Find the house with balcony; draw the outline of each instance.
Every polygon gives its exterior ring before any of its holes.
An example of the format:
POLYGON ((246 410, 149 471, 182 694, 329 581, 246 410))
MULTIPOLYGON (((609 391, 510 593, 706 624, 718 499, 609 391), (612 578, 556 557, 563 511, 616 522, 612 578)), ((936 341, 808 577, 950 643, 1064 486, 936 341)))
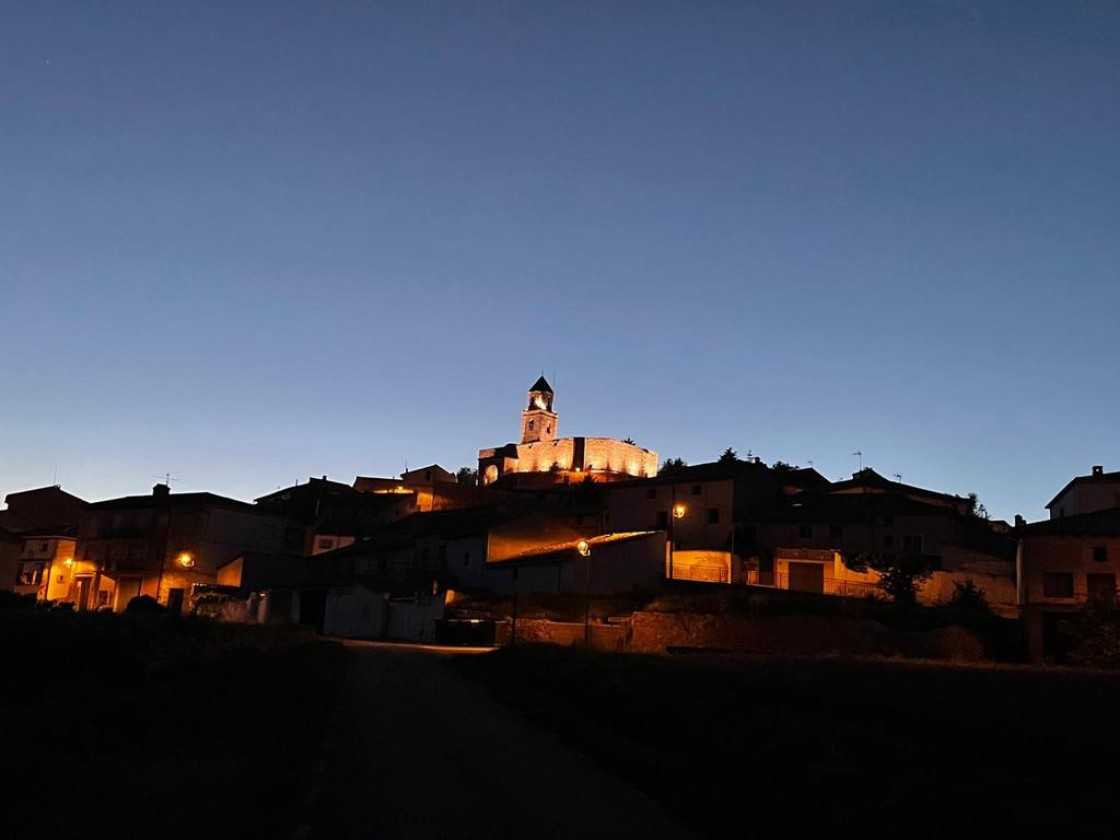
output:
POLYGON ((182 610, 194 584, 216 584, 218 568, 244 553, 256 551, 277 554, 301 552, 303 531, 296 527, 293 540, 290 522, 284 517, 237 500, 208 493, 172 493, 168 486, 160 483, 148 496, 131 496, 91 503, 79 529, 74 559, 75 603, 78 609, 110 609, 122 612, 133 597, 147 594, 176 612, 182 610))
POLYGON ((1018 607, 1026 629, 1029 653, 1033 661, 1060 658, 1068 641, 1061 625, 1093 598, 1113 600, 1117 597, 1117 583, 1120 572, 1120 508, 1113 507, 1019 526, 1017 555, 1018 607))

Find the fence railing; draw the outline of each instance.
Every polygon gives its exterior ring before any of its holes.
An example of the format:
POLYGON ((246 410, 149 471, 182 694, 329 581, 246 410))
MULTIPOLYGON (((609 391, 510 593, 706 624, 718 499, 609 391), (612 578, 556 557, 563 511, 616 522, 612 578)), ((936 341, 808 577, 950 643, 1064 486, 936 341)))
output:
POLYGON ((829 576, 817 577, 797 575, 791 575, 787 572, 761 572, 749 569, 746 573, 746 584, 799 591, 821 592, 825 594, 853 597, 862 597, 881 594, 882 590, 876 583, 839 579, 829 576))

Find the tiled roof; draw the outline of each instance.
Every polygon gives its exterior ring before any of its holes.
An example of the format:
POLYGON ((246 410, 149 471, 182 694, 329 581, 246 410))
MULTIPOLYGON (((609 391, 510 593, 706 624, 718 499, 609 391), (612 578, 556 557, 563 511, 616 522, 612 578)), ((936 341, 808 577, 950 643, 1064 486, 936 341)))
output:
POLYGON ((208 506, 229 508, 248 511, 265 512, 251 504, 207 492, 197 492, 193 493, 170 493, 163 495, 148 495, 123 497, 90 503, 90 510, 115 510, 161 508, 185 506, 208 506))
POLYGON ((1120 508, 1111 508, 1088 513, 1068 516, 1023 525, 1016 529, 1016 533, 1022 536, 1041 535, 1079 535, 1120 536, 1120 508))
MULTIPOLYGON (((522 553, 496 562, 505 563, 543 557, 551 555, 568 555, 576 552, 580 538, 575 538, 570 540, 537 547, 522 553)), ((634 540, 659 533, 655 531, 639 531, 637 532, 620 532, 584 538, 593 552, 598 547, 634 540)))

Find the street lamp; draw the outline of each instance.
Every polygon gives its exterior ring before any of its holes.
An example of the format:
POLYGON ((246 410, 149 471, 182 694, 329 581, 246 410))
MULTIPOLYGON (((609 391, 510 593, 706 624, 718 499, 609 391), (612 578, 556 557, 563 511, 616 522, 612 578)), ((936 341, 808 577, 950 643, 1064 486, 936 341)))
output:
POLYGON ((669 580, 674 579, 674 567, 673 565, 675 544, 675 534, 674 521, 683 518, 687 510, 685 505, 681 503, 674 503, 671 509, 671 515, 669 519, 668 537, 669 539, 669 580))
POLYGON ((581 539, 576 543, 576 550, 579 555, 586 559, 585 568, 585 604, 584 637, 585 646, 589 646, 590 642, 590 625, 589 620, 591 596, 591 577, 590 570, 591 564, 590 557, 591 551, 589 541, 581 539))

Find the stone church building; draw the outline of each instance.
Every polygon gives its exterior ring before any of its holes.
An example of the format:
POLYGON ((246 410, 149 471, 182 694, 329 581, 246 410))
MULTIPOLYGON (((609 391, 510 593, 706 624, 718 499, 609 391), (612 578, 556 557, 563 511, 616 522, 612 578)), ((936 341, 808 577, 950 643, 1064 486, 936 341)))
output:
POLYGON ((629 442, 608 438, 586 437, 558 438, 558 416, 553 408, 554 392, 543 376, 530 388, 527 408, 522 411, 521 442, 479 450, 478 473, 482 485, 500 484, 518 486, 534 486, 570 483, 585 480, 588 476, 595 481, 612 481, 656 476, 658 467, 658 454, 629 442))

